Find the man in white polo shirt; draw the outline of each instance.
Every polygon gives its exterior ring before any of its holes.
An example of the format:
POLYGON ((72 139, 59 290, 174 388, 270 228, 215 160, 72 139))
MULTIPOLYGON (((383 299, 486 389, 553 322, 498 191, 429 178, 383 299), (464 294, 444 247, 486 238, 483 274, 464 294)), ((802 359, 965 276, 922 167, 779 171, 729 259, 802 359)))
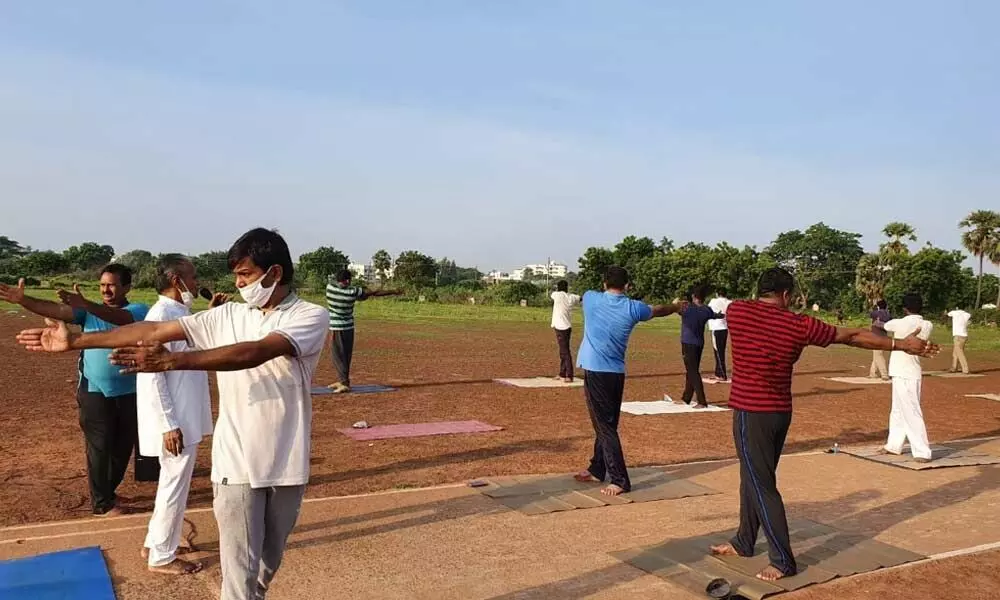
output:
POLYGON ((293 266, 287 244, 278 233, 259 228, 246 233, 230 248, 228 262, 245 303, 230 303, 174 321, 137 323, 105 332, 85 334, 70 333, 65 323, 49 322, 46 328, 24 330, 17 339, 30 350, 55 352, 94 348, 116 348, 110 359, 127 373, 198 370, 218 372, 219 412, 213 440, 212 463, 215 515, 219 526, 223 600, 256 600, 263 599, 281 561, 287 538, 296 523, 309 474, 311 418, 311 382, 326 336, 328 314, 325 308, 299 299, 292 290, 293 266), (172 353, 161 344, 186 340, 196 351, 172 353))
POLYGON ((560 358, 560 367, 558 379, 566 383, 572 383, 574 379, 574 367, 570 343, 572 332, 571 312, 573 307, 579 305, 581 300, 580 296, 568 293, 568 281, 562 280, 557 283, 557 289, 549 295, 553 302, 553 309, 551 325, 556 335, 560 358))
MULTIPOLYGON (((898 455, 902 453, 904 442, 909 441, 912 456, 916 462, 930 462, 932 454, 921 409, 921 395, 922 369, 920 357, 897 350, 892 350, 888 370, 892 383, 892 402, 888 438, 884 448, 886 452, 898 455)), ((894 338, 893 347, 897 340, 902 340, 915 333, 920 340, 929 340, 933 326, 931 322, 922 318, 922 297, 915 293, 907 293, 903 299, 905 317, 884 322, 883 329, 894 338)))
MULTIPOLYGON (((712 380, 719 382, 728 382, 728 373, 726 363, 726 357, 728 337, 728 322, 724 319, 713 319, 708 321, 708 327, 711 333, 715 359, 715 372, 712 380)), ((732 301, 726 297, 726 290, 719 287, 714 298, 708 303, 708 307, 715 313, 725 315, 732 301)))
POLYGON ((952 331, 954 343, 951 372, 958 372, 959 365, 961 365, 961 373, 969 374, 969 366, 964 351, 968 336, 968 324, 971 319, 971 314, 964 310, 960 309, 956 309, 947 313, 947 316, 952 319, 952 331))

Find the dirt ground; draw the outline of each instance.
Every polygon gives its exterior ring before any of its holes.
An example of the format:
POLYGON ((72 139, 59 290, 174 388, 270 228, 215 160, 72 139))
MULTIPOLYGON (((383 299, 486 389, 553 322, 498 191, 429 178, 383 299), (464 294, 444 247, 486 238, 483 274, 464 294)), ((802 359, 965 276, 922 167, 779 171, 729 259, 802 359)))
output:
MULTIPOLYGON (((550 375, 559 367, 554 338, 550 329, 536 323, 442 321, 431 323, 375 321, 359 323, 352 382, 394 385, 399 390, 382 394, 314 397, 313 464, 309 498, 460 481, 489 475, 570 471, 585 467, 594 441, 580 389, 519 389, 495 384, 493 378, 550 375), (359 420, 382 424, 474 419, 505 427, 498 433, 355 442, 335 431, 359 420)), ((0 526, 89 516, 83 441, 77 422, 75 356, 28 354, 15 345, 14 333, 41 321, 36 317, 0 313, 0 420, 3 424, 0 451, 0 526)), ((798 364, 794 386, 796 412, 785 452, 827 448, 834 444, 874 443, 885 438, 890 401, 888 385, 842 385, 822 377, 866 374, 871 357, 868 351, 838 348, 808 350, 798 364)), ((655 465, 734 456, 728 413, 710 413, 666 417, 622 415, 621 433, 629 466, 655 465)), ((973 369, 987 376, 974 379, 924 378, 923 407, 931 441, 1000 435, 1000 402, 963 397, 968 393, 1000 392, 1000 353, 972 353, 973 369)), ((683 387, 683 369, 677 335, 655 327, 638 327, 631 344, 625 400, 654 400, 666 393, 679 398, 683 387)), ((209 440, 202 443, 191 495, 191 507, 209 505, 209 440)), ((137 510, 151 509, 156 484, 136 484, 129 475, 119 492, 137 510)), ((876 576, 878 590, 894 578, 919 576, 933 581, 935 565, 876 576)), ((329 350, 325 351, 314 382, 321 385, 333 381, 329 350)), ((710 402, 726 402, 727 385, 706 386, 710 402)), ((974 570, 985 561, 997 561, 996 554, 956 560, 974 570)), ((949 359, 944 356, 925 361, 925 370, 947 368, 949 359)), ((707 353, 702 370, 710 371, 711 353, 707 353)), ((838 585, 865 585, 864 578, 838 585)))

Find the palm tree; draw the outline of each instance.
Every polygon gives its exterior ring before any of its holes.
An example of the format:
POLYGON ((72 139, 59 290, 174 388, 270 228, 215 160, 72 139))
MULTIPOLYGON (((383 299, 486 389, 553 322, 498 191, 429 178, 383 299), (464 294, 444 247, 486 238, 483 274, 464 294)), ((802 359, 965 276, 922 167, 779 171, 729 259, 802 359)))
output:
POLYGON ((979 258, 979 269, 975 309, 981 307, 982 279, 985 255, 989 252, 1000 229, 1000 214, 995 211, 983 210, 978 210, 971 213, 959 223, 959 227, 966 230, 962 234, 962 244, 972 255, 979 258))
MULTIPOLYGON (((992 263, 1000 267, 1000 228, 995 233, 991 241, 990 246, 986 253, 986 258, 992 263)), ((996 305, 1000 311, 1000 278, 998 278, 998 291, 996 305)))
POLYGON ((894 256, 909 254, 909 249, 904 240, 911 241, 917 241, 914 228, 909 224, 901 222, 893 222, 886 225, 881 232, 891 240, 881 246, 887 255, 894 256))

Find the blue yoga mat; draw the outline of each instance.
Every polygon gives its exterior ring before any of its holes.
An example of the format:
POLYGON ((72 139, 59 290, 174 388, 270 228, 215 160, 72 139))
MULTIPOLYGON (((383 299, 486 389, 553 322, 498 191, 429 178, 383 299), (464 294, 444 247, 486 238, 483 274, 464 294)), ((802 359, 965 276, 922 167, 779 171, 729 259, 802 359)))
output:
MULTIPOLYGON (((350 394, 365 394, 387 392, 395 391, 396 388, 380 385, 372 384, 370 385, 363 385, 351 386, 350 394)), ((322 395, 333 394, 332 390, 327 387, 313 387, 311 391, 311 395, 322 395)))
POLYGON ((116 600, 110 576, 100 547, 89 547, 0 562, 0 599, 67 600, 116 600))

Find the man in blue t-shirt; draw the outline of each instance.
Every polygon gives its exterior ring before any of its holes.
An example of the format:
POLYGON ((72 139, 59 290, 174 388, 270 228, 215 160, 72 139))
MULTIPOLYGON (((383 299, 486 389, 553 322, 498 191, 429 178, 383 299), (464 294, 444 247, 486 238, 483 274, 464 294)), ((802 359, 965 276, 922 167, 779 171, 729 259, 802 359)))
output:
MULTIPOLYGON (((123 479, 133 450, 137 446, 136 375, 123 375, 109 361, 110 350, 93 349, 83 351, 80 357, 79 382, 77 393, 80 424, 86 439, 88 476, 93 514, 98 515, 114 515, 123 513, 117 505, 116 489, 123 479)), ((73 292, 59 290, 60 303, 25 296, 23 279, 15 286, 0 285, 0 300, 18 304, 28 310, 44 317, 78 325, 86 332, 102 331, 144 320, 148 305, 128 302, 127 297, 132 281, 132 273, 128 267, 114 263, 102 268, 100 279, 101 303, 91 302, 84 297, 76 284, 73 292)))
POLYGON ((625 380, 625 355, 629 337, 636 324, 653 318, 666 316, 683 310, 683 304, 653 306, 631 299, 626 295, 629 279, 628 273, 624 268, 613 266, 607 270, 604 280, 604 292, 588 291, 583 295, 584 335, 578 354, 578 366, 584 370, 584 385, 585 397, 596 436, 594 452, 589 468, 574 476, 580 482, 602 482, 607 478, 609 483, 601 493, 614 496, 631 490, 630 482, 617 429, 619 421, 625 380))

